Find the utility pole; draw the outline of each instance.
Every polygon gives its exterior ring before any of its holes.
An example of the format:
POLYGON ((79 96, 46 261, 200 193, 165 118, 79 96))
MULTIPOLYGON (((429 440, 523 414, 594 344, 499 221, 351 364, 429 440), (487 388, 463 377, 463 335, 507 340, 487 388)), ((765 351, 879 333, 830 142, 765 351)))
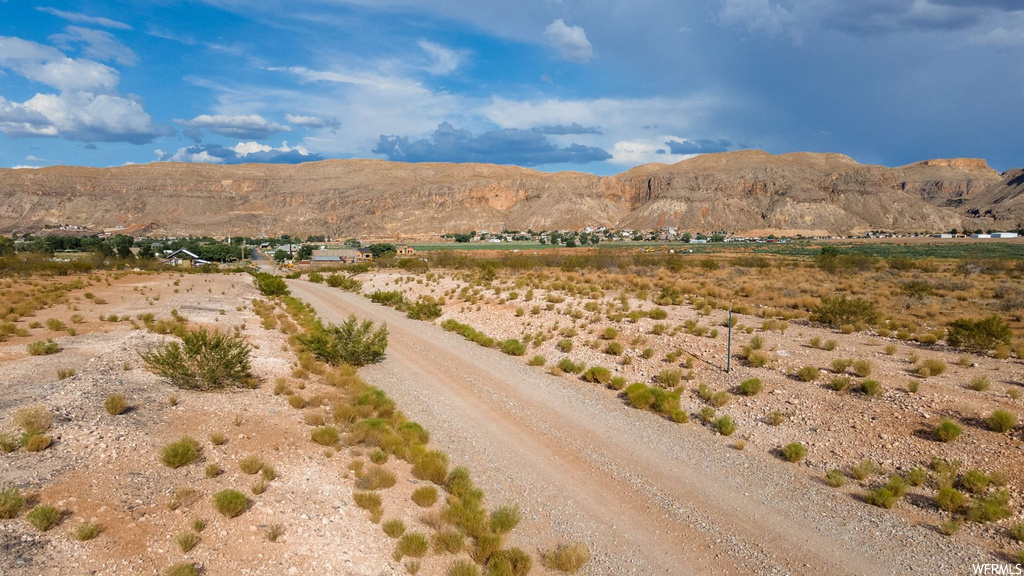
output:
POLYGON ((727 332, 728 335, 727 340, 727 354, 726 373, 730 373, 731 369, 731 335, 733 323, 732 314, 732 310, 733 304, 731 300, 729 311, 727 325, 728 323, 727 332))

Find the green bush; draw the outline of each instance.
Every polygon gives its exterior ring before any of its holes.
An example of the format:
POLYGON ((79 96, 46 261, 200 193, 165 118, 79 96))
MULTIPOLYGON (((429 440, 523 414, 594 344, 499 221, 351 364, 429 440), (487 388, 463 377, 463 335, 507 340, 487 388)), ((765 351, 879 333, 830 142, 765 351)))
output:
POLYGON ((667 369, 662 371, 658 374, 657 379, 658 383, 668 388, 674 388, 680 384, 682 377, 682 371, 677 369, 667 369))
POLYGON ((332 446, 339 440, 339 435, 336 428, 329 426, 315 427, 311 432, 311 437, 312 441, 325 446, 332 446))
POLYGON ((194 563, 188 562, 174 564, 164 572, 164 576, 199 576, 200 572, 198 567, 194 563))
POLYGON ((567 353, 571 351, 573 347, 573 343, 571 339, 562 339, 556 344, 556 348, 563 353, 567 353))
POLYGON ((847 477, 841 470, 833 469, 826 474, 825 479, 830 486, 838 488, 844 486, 847 482, 847 477))
POLYGON ((938 490, 934 498, 936 505, 944 511, 952 513, 957 511, 963 506, 965 499, 963 494, 950 486, 941 486, 938 490))
POLYGON ((882 392, 882 386, 878 381, 874 380, 865 380, 860 383, 859 390, 864 394, 868 396, 875 396, 882 392))
POLYGON ((797 377, 801 380, 805 382, 811 382, 817 380, 820 374, 820 370, 816 367, 812 366, 805 366, 797 371, 797 377))
POLYGON ((972 504, 966 515, 967 519, 974 522, 982 523, 999 521, 1012 516, 1012 512, 1008 507, 1010 496, 1006 490, 1000 490, 990 494, 976 498, 972 504))
POLYGON ((872 325, 878 322, 880 315, 874 303, 860 298, 847 299, 845 295, 835 297, 822 297, 820 305, 815 308, 812 313, 812 320, 838 328, 844 325, 857 324, 865 324, 872 325))
POLYGON ((382 524, 382 528, 386 535, 392 538, 399 538, 405 531, 405 526, 403 520, 395 518, 387 521, 382 524))
POLYGON ((528 361, 528 365, 533 366, 543 366, 546 364, 546 360, 544 356, 536 355, 528 361))
POLYGON ((586 367, 584 363, 577 364, 567 357, 560 359, 556 366, 563 372, 577 374, 582 373, 586 367))
POLYGON ((231 489, 225 489, 213 495, 213 502, 215 509, 227 518, 235 518, 244 512, 249 504, 249 499, 241 492, 231 489))
POLYGON ((184 389, 199 390, 223 389, 229 386, 251 386, 250 359, 251 347, 240 337, 217 331, 211 332, 202 327, 183 333, 181 344, 171 342, 154 350, 138 352, 143 360, 160 375, 169 379, 174 386, 184 389))
POLYGON ((59 347, 57 343, 48 340, 46 341, 37 341, 26 345, 26 348, 29 354, 34 356, 55 354, 59 351, 59 347))
POLYGON ((989 379, 985 376, 979 376, 972 379, 967 387, 975 391, 983 391, 987 390, 991 387, 991 383, 989 379))
POLYGON ((171 468, 178 468, 196 461, 200 456, 200 447, 198 442, 194 439, 188 436, 183 436, 180 440, 171 443, 164 446, 160 454, 160 459, 163 464, 171 468))
POLYGON ((420 296, 415 303, 409 304, 407 308, 407 318, 418 320, 432 321, 440 317, 443 312, 441 305, 437 300, 430 296, 420 296))
POLYGON ((416 458, 412 468, 412 474, 417 478, 430 481, 438 485, 442 485, 446 480, 448 473, 448 456, 443 452, 435 450, 431 450, 423 454, 416 458))
POLYGON ((25 517, 33 527, 42 532, 48 531, 58 523, 62 515, 60 510, 52 506, 40 504, 34 507, 25 517))
POLYGON ((550 569, 568 573, 576 573, 591 560, 589 550, 585 544, 581 543, 571 543, 569 544, 560 544, 552 550, 541 550, 541 557, 544 566, 550 569))
POLYGON ((997 314, 993 314, 981 320, 959 319, 951 323, 947 333, 947 341, 950 346, 962 350, 979 353, 983 353, 992 349, 998 344, 1009 344, 1012 334, 1011 329, 1007 321, 997 314))
POLYGON ((507 505, 502 506, 491 512, 490 519, 490 523, 491 531, 497 534, 506 534, 515 528, 521 521, 522 515, 518 505, 507 505))
POLYGON ((807 451, 805 446, 801 443, 790 443, 783 447, 781 450, 782 457, 789 462, 797 462, 803 459, 806 455, 807 451))
POLYGON ((943 442, 951 442, 957 439, 962 433, 962 429, 960 426, 948 419, 943 419, 936 428, 935 435, 937 439, 943 442))
POLYGON ((724 415, 717 420, 715 424, 717 431, 724 436, 730 436, 736 431, 736 425, 732 419, 728 415, 724 415))
POLYGON ((417 557, 421 557, 425 555, 429 549, 429 542, 425 534, 414 532, 403 534, 396 545, 396 548, 394 556, 396 560, 401 560, 404 556, 417 557))
MULTIPOLYGON (((362 283, 351 276, 333 274, 325 279, 327 284, 332 287, 338 288, 345 291, 355 292, 357 293, 361 291, 362 287, 362 283)), ((310 279, 312 280, 312 274, 310 279)))
POLYGON ((400 310, 406 308, 407 302, 401 291, 382 291, 378 290, 368 295, 368 297, 372 302, 395 308, 400 310))
POLYGON ((604 367, 598 366, 593 366, 585 371, 582 377, 586 382, 605 384, 609 383, 612 377, 612 374, 610 370, 604 367))
POLYGON ((741 393, 746 396, 753 396, 759 393, 763 388, 762 381, 758 378, 751 378, 745 380, 740 383, 739 388, 741 393))
POLYGON ((499 346, 500 350, 506 354, 516 356, 523 356, 526 352, 526 346, 517 339, 511 338, 501 342, 499 346))
POLYGON ((916 373, 923 378, 926 378, 932 376, 938 376, 944 373, 946 369, 946 365, 942 360, 935 358, 929 358, 923 360, 915 369, 916 373))
POLYGON ((262 294, 266 296, 284 296, 290 293, 286 283, 282 278, 271 274, 258 272, 253 274, 255 284, 262 294))
POLYGON ((387 347, 388 333, 387 326, 383 324, 375 330, 373 321, 367 320, 360 322, 352 315, 339 326, 332 324, 325 327, 319 324, 310 334, 299 337, 300 342, 316 355, 332 365, 347 364, 353 366, 361 366, 378 362, 383 358, 387 347))
POLYGON ((655 400, 653 389, 642 383, 637 382, 626 387, 625 392, 626 397, 632 407, 644 410, 650 409, 655 400))
POLYGON ((1018 418, 1013 414, 1004 410, 995 410, 986 421, 990 430, 1001 433, 1006 433, 1018 425, 1018 418))
POLYGON ((122 394, 116 393, 112 393, 105 398, 104 405, 105 410, 111 415, 120 415, 127 409, 127 403, 125 398, 122 394))
POLYGON ((453 331, 461 335, 465 338, 479 345, 490 348, 495 346, 494 339, 466 324, 460 323, 451 318, 442 322, 441 327, 447 331, 453 331))
POLYGON ((972 494, 978 494, 983 493, 987 489, 991 482, 991 478, 983 472, 977 469, 967 470, 961 477, 960 483, 966 490, 972 494))
POLYGON ((834 376, 829 382, 829 388, 835 391, 840 392, 846 391, 850 388, 851 384, 851 378, 844 376, 834 376))
POLYGON ((621 355, 624 349, 621 343, 614 341, 608 343, 604 350, 605 354, 616 356, 621 355))
POLYGON ((530 573, 532 566, 532 559, 527 553, 520 549, 512 547, 508 549, 496 551, 491 557, 488 562, 488 576, 525 576, 530 573))
POLYGON ((883 486, 875 489, 869 492, 866 497, 866 501, 871 504, 882 508, 889 509, 894 506, 898 499, 891 491, 888 487, 883 486))
POLYGON ((26 501, 17 487, 13 487, 0 492, 0 519, 13 519, 19 515, 26 501))

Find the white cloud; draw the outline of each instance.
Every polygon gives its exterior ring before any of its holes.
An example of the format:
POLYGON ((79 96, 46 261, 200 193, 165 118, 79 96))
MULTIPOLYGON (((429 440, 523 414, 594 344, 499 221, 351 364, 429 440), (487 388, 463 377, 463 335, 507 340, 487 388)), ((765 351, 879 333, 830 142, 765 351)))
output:
POLYGON ((83 14, 64 11, 55 8, 47 7, 37 7, 37 10, 48 13, 72 22, 104 26, 105 27, 124 30, 131 30, 132 26, 118 21, 103 17, 96 17, 83 14))
POLYGON ((117 87, 119 80, 119 73, 112 68, 91 60, 69 58, 55 48, 14 37, 0 37, 0 68, 8 68, 29 79, 62 90, 90 90, 110 92, 117 87))
POLYGON ((9 101, 0 96, 0 132, 17 137, 62 137, 69 140, 86 142, 119 141, 134 143, 145 143, 170 132, 168 127, 154 125, 150 116, 139 102, 121 96, 80 91, 65 91, 58 94, 37 94, 23 103, 9 101))
POLYGON ((291 131, 291 127, 268 121, 258 114, 238 115, 216 115, 202 114, 190 120, 175 119, 175 122, 188 127, 205 129, 224 136, 243 138, 264 138, 276 132, 291 131))
POLYGON ((26 162, 27 161, 34 162, 45 162, 46 160, 42 158, 40 158, 34 155, 29 155, 25 157, 26 162))
POLYGON ((117 40, 109 32, 74 26, 68 26, 63 33, 50 36, 51 40, 62 48, 67 49, 72 43, 85 43, 83 53, 87 56, 99 60, 115 62, 119 64, 131 66, 137 64, 139 58, 131 49, 117 40))
POLYGON ((429 73, 436 75, 447 75, 454 71, 459 67, 462 57, 460 53, 435 43, 424 40, 418 41, 418 46, 425 51, 431 60, 430 65, 426 68, 429 73))
POLYGON ((672 136, 663 136, 658 138, 625 140, 615 142, 610 151, 612 157, 608 162, 614 164, 626 166, 634 166, 649 163, 672 163, 696 156, 696 154, 671 154, 665 144, 666 140, 677 138, 672 136))
POLYGON ((190 147, 184 147, 179 149, 173 154, 167 155, 160 149, 154 150, 157 156, 159 161, 168 162, 181 162, 192 163, 215 164, 220 164, 224 163, 224 159, 212 156, 208 151, 204 150, 197 151, 190 147))
POLYGON ((331 128, 336 129, 340 127, 340 122, 335 118, 324 118, 317 116, 296 115, 287 112, 285 115, 286 120, 293 125, 312 128, 331 128))
POLYGON ((584 63, 590 61, 594 55, 594 51, 583 27, 566 25, 563 19, 556 19, 544 29, 544 37, 548 44, 559 50, 561 57, 566 60, 573 62, 584 63))
POLYGON ((276 148, 253 141, 249 142, 240 142, 235 146, 229 148, 242 157, 260 152, 271 152, 273 151, 285 153, 295 151, 301 155, 306 156, 310 154, 309 150, 300 145, 291 148, 286 141, 283 141, 281 146, 276 148))

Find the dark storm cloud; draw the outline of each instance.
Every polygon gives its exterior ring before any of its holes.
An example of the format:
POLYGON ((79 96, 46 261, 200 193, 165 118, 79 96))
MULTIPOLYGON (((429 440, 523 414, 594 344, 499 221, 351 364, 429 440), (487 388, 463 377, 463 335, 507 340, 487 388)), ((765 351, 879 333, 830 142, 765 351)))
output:
POLYGON ((694 154, 723 152, 728 151, 732 144, 729 140, 720 140, 700 139, 698 140, 672 141, 667 141, 666 144, 672 154, 694 154))
POLYGON ((478 136, 472 135, 469 131, 454 128, 451 124, 443 122, 429 139, 410 141, 409 137, 381 135, 378 144, 372 151, 394 161, 417 162, 464 162, 510 164, 529 166, 563 163, 585 163, 602 161, 612 158, 608 152, 600 148, 574 144, 561 148, 550 142, 544 134, 528 130, 508 129, 486 132, 478 136))

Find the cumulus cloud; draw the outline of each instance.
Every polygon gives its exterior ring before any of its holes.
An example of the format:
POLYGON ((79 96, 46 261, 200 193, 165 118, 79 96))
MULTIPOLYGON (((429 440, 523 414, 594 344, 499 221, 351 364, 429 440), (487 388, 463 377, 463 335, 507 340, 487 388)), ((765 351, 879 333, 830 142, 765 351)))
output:
POLYGON ((665 142, 671 154, 684 155, 707 153, 715 153, 728 151, 732 144, 729 140, 691 139, 683 139, 679 140, 673 139, 665 142))
POLYGON ((294 125, 310 128, 327 128, 336 129, 340 127, 341 123, 337 118, 325 118, 314 116, 295 115, 289 113, 284 116, 288 122, 294 125))
POLYGON ((173 131, 168 127, 156 125, 139 101, 116 94, 119 77, 117 70, 91 60, 69 58, 56 48, 13 37, 0 37, 0 68, 11 70, 27 79, 59 89, 58 94, 38 93, 24 102, 9 101, 0 95, 0 132, 16 137, 62 137, 69 140, 90 142, 103 141, 118 141, 134 143, 146 143, 173 131))
POLYGON ((594 51, 583 27, 566 25, 563 19, 556 19, 544 29, 544 37, 548 44, 557 49, 564 60, 580 63, 590 62, 594 55, 594 51))
POLYGON ((72 22, 102 26, 115 29, 128 30, 133 29, 130 25, 104 17, 95 17, 79 13, 69 12, 50 7, 37 7, 36 9, 72 22))
POLYGON ((604 149, 575 144, 560 148, 549 141, 546 135, 527 130, 507 129, 485 132, 476 137, 467 130, 457 129, 447 122, 442 122, 429 139, 411 140, 407 137, 381 135, 377 145, 372 151, 394 161, 417 162, 469 162, 507 164, 527 166, 562 163, 586 163, 608 160, 611 156, 604 149))
POLYGON ((74 44, 84 44, 83 53, 87 56, 98 60, 115 62, 119 64, 131 66, 137 64, 139 58, 131 49, 114 38, 112 34, 108 32, 75 26, 67 26, 64 33, 49 36, 51 40, 58 46, 64 49, 68 49, 74 44))
MULTIPOLYGON (((190 120, 174 119, 178 123, 189 128, 204 129, 223 136, 247 139, 263 139, 277 132, 292 131, 291 127, 268 121, 258 114, 242 115, 214 115, 202 114, 190 120)), ((194 131, 191 136, 194 140, 194 131)))
POLYGON ((290 147, 286 141, 279 147, 273 147, 253 141, 248 142, 240 142, 234 146, 228 147, 215 144, 183 147, 172 153, 166 153, 161 150, 156 150, 158 161, 219 164, 264 163, 293 164, 304 162, 318 161, 323 159, 320 155, 312 153, 301 145, 290 147))

